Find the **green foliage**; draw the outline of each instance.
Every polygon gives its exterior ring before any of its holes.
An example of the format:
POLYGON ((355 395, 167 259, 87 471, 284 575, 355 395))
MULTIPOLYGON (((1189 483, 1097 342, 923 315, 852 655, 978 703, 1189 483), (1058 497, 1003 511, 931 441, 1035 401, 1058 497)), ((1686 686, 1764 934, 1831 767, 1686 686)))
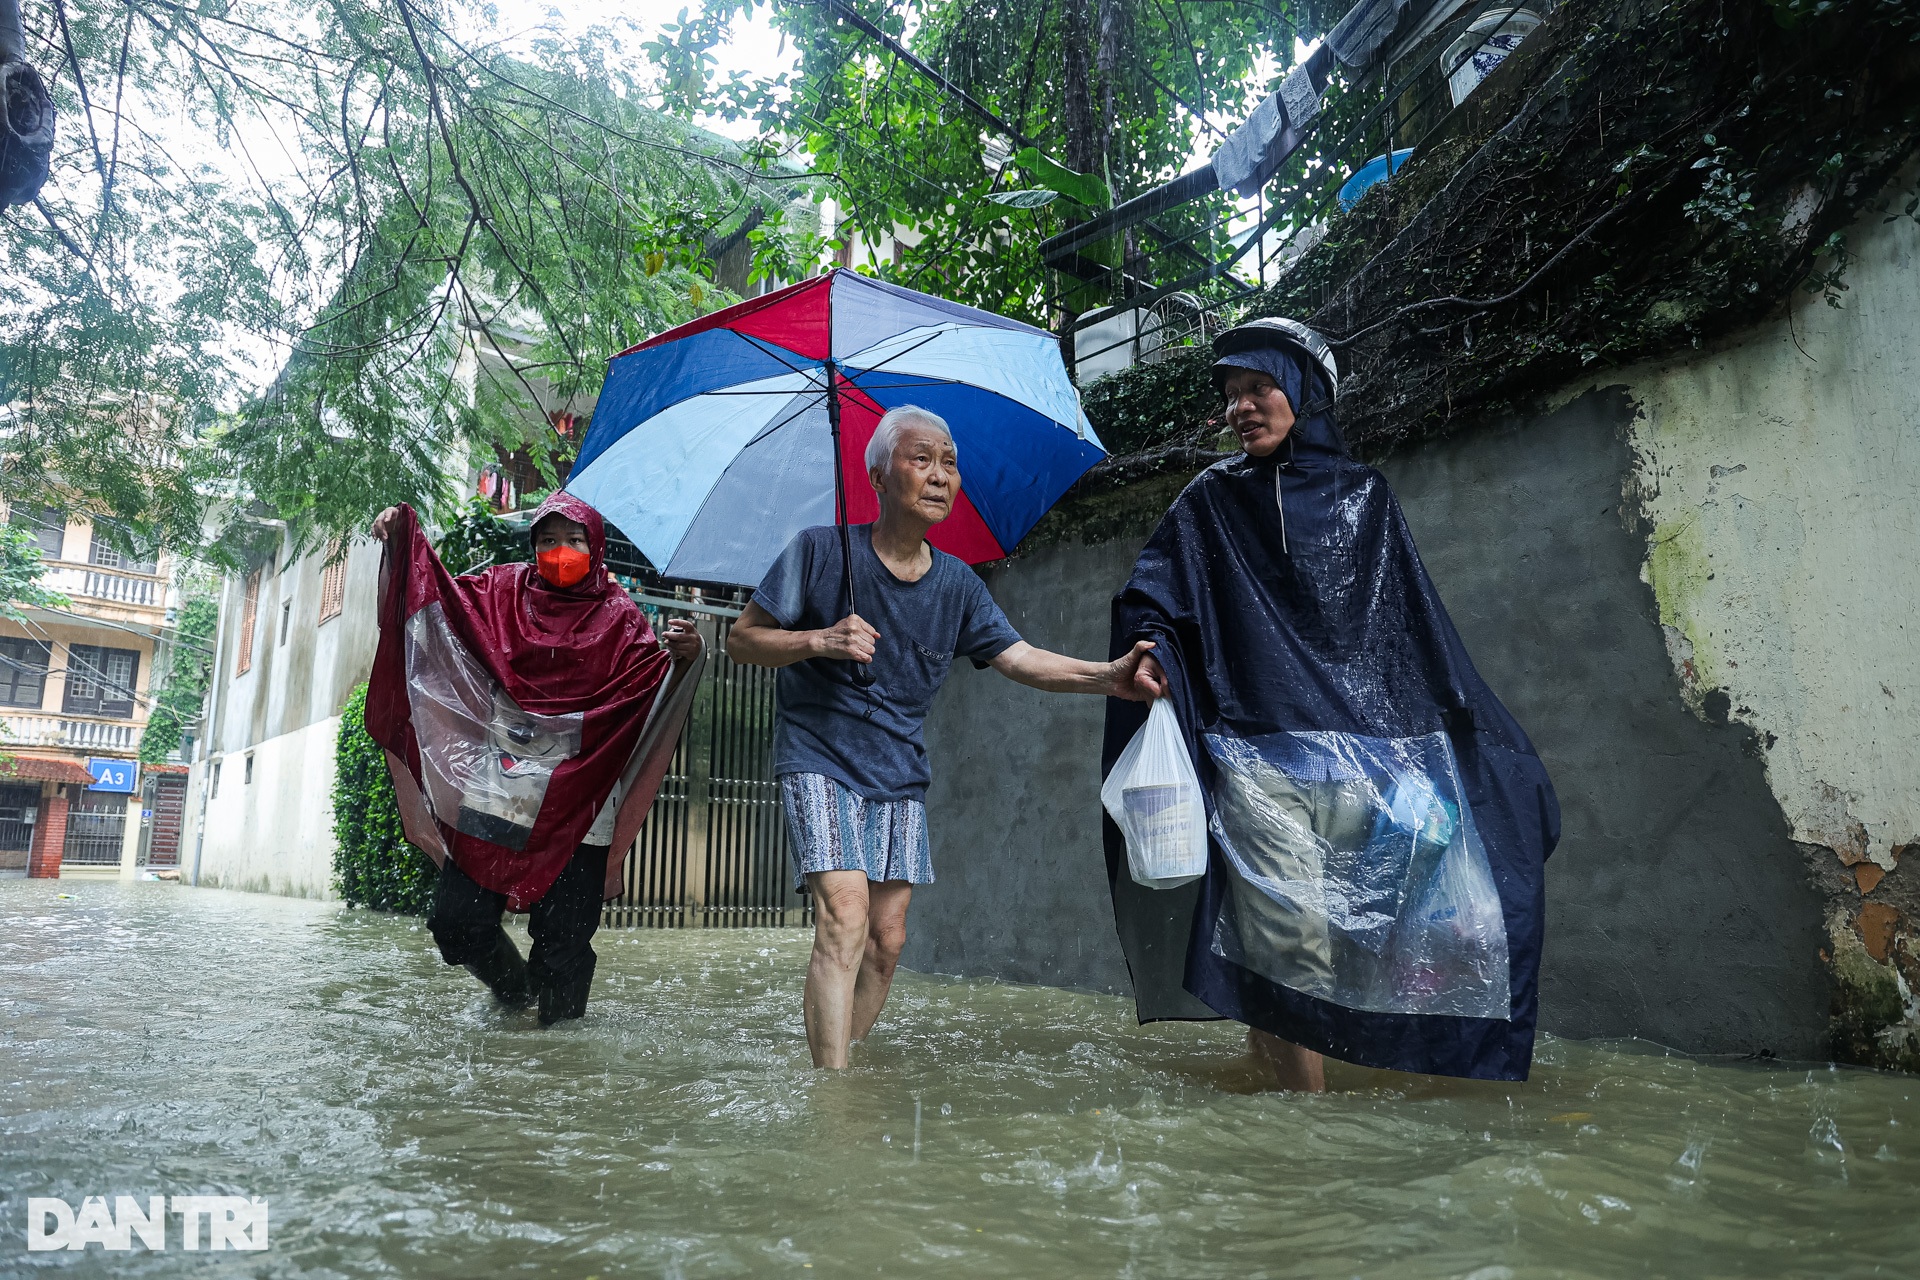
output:
MULTIPOLYGON (((853 8, 1022 135, 1010 138, 823 4, 772 0, 771 14, 800 55, 797 78, 736 76, 715 84, 701 59, 740 14, 759 8, 764 0, 708 0, 697 18, 685 21, 652 53, 675 86, 683 106, 759 122, 762 152, 804 151, 822 175, 831 175, 844 218, 870 246, 899 229, 911 243, 898 262, 877 258, 853 264, 880 277, 1045 325, 1055 321, 1052 281, 1031 246, 1088 214, 1178 174, 1195 153, 1221 140, 1200 118, 1240 119, 1266 89, 1249 79, 1264 53, 1290 61, 1295 6, 1288 3, 1165 3, 1161 0, 908 0, 850 0, 853 8)), ((1217 198, 1168 215, 1160 224, 1184 235, 1221 205, 1217 198)))
POLYGON ((1691 169, 1704 171, 1701 193, 1683 206, 1683 211, 1696 225, 1714 218, 1740 232, 1750 231, 1750 219, 1755 209, 1752 187, 1759 174, 1754 170, 1738 168, 1739 159, 1729 147, 1718 144, 1714 135, 1708 133, 1703 140, 1713 150, 1693 162, 1691 169))
POLYGON ((531 554, 528 533, 497 516, 483 498, 472 496, 460 507, 436 549, 448 571, 457 576, 497 563, 507 563, 529 559, 531 554))
POLYGON ((1137 365, 1120 373, 1099 379, 1084 389, 1082 399, 1085 413, 1112 454, 1131 454, 1181 440, 1196 443, 1223 410, 1212 391, 1210 348, 1177 348, 1158 362, 1137 365))
POLYGON ((139 759, 144 763, 161 763, 180 746, 186 726, 198 722, 210 681, 218 609, 218 597, 204 587, 187 596, 180 609, 170 664, 163 678, 159 681, 150 716, 139 743, 139 759))
MULTIPOLYGON (((143 544, 199 542, 208 505, 236 520, 256 513, 287 519, 297 548, 360 529, 377 510, 403 500, 430 514, 452 503, 444 465, 463 451, 525 450, 556 480, 563 444, 549 417, 592 401, 611 353, 732 299, 711 281, 715 248, 756 225, 755 254, 784 263, 810 233, 805 183, 647 105, 655 87, 628 69, 650 67, 614 33, 525 41, 509 56, 485 0, 341 0, 304 8, 279 0, 132 7, 117 0, 66 0, 27 7, 29 47, 71 52, 53 86, 63 134, 40 204, 0 214, 0 402, 12 411, 0 448, 0 491, 15 497, 74 490, 72 506, 113 514, 143 544)), ((220 549, 238 560, 237 525, 220 549)))
POLYGON ((8 524, 0 526, 0 616, 15 620, 23 619, 25 607, 68 608, 71 602, 64 595, 41 586, 39 581, 44 571, 39 544, 30 528, 8 524))
POLYGON ((406 842, 391 779, 382 750, 363 727, 367 686, 362 684, 354 690, 342 711, 336 750, 337 773, 333 791, 335 849, 334 864, 336 890, 346 903, 406 914, 423 914, 428 908, 438 871, 429 857, 406 842))
POLYGON ((1024 147, 1014 153, 1014 158, 1025 172, 1047 189, 1073 199, 1087 214, 1112 207, 1111 192, 1099 178, 1077 173, 1053 162, 1033 147, 1024 147))
POLYGON ((1845 275, 1853 260, 1853 256, 1847 246, 1847 236, 1845 230, 1834 230, 1817 250, 1815 262, 1803 285, 1806 292, 1822 296, 1830 307, 1838 310, 1842 305, 1842 295, 1850 288, 1845 282, 1845 275))

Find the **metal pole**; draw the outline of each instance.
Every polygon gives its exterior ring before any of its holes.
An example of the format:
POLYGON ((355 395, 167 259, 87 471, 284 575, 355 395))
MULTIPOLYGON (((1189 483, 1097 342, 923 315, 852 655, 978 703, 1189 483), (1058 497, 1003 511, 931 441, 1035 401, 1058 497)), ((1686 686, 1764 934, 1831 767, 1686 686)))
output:
MULTIPOLYGON (((843 584, 849 615, 857 613, 853 576, 850 527, 847 507, 845 471, 842 450, 841 413, 839 382, 835 363, 830 357, 824 364, 827 385, 826 402, 834 460, 836 524, 839 529, 843 560, 843 584)), ((875 676, 869 666, 851 662, 854 685, 863 688, 871 687, 875 676)))

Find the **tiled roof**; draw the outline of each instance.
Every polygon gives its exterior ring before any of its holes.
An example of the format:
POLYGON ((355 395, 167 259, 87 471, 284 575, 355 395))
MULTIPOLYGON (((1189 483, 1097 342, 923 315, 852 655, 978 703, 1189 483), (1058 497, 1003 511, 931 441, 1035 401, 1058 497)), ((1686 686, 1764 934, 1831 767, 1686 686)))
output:
POLYGON ((46 758, 27 756, 0 757, 0 780, 11 779, 73 783, 88 785, 95 780, 84 765, 71 759, 46 758))

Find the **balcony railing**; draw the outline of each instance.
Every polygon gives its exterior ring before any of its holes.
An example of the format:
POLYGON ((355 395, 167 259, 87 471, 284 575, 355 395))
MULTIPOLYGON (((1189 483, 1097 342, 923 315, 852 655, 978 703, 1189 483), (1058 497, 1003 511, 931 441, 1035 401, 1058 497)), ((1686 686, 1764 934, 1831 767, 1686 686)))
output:
POLYGON ((73 598, 107 602, 116 604, 164 609, 166 603, 167 581, 159 576, 97 566, 47 560, 42 585, 73 598))
POLYGON ((9 746, 58 747, 115 752, 131 752, 137 745, 140 726, 128 721, 114 721, 16 711, 0 707, 0 742, 9 746))

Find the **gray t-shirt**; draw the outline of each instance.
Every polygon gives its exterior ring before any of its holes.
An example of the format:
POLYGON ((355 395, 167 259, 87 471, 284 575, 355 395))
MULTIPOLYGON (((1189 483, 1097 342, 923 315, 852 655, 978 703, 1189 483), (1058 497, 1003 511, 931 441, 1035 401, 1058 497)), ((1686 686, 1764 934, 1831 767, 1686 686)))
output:
MULTIPOLYGON (((933 548, 931 569, 916 582, 902 582, 881 562, 871 547, 871 524, 850 529, 857 613, 878 631, 871 688, 862 689, 853 684, 851 661, 812 658, 779 670, 774 749, 774 773, 819 773, 834 778, 868 800, 922 799, 930 778, 922 734, 924 718, 956 655, 987 663, 1021 640, 972 568, 954 556, 933 548)), ((821 525, 799 532, 769 571, 752 598, 786 630, 814 630, 829 627, 847 615, 839 529, 821 525)))

